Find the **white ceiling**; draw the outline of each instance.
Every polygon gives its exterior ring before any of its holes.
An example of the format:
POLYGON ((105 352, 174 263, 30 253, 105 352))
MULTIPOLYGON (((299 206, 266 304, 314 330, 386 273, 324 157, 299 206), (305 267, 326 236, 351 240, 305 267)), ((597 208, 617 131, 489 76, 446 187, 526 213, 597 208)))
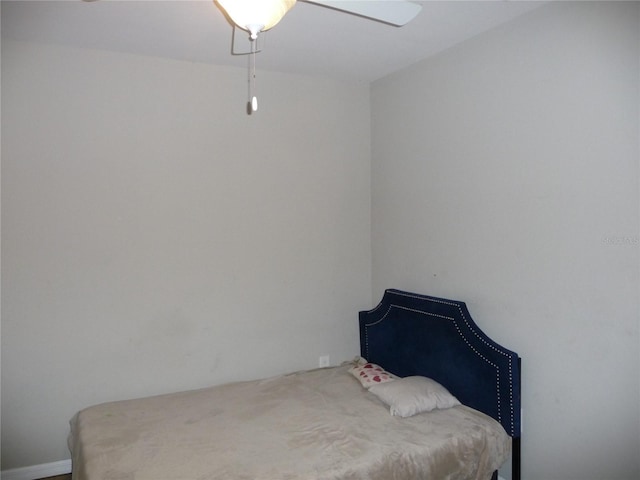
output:
MULTIPOLYGON (((434 54, 538 7, 545 2, 523 1, 477 1, 422 1, 422 12, 409 25, 399 28, 313 5, 299 2, 276 27, 264 35, 263 52, 257 57, 257 68, 306 75, 318 75, 347 80, 372 81, 434 54)), ((2 39, 44 42, 79 47, 109 50, 215 64, 246 67, 246 57, 230 55, 232 28, 212 0, 180 0, 170 1, 148 0, 106 0, 87 2, 79 0, 50 1, 1 1, 2 39)), ((246 45, 245 32, 239 31, 240 46, 246 45)))

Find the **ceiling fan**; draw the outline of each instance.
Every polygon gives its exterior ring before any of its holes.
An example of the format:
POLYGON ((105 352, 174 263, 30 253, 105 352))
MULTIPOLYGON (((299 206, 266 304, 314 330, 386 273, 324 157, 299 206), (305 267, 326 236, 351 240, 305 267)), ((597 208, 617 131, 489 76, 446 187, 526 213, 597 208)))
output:
MULTIPOLYGON (((235 53, 232 45, 232 54, 251 55, 253 62, 249 69, 249 101, 247 105, 247 113, 251 114, 257 110, 257 97, 253 94, 255 83, 255 54, 259 52, 257 48, 257 40, 260 33, 268 30, 275 26, 298 1, 305 3, 312 4, 394 26, 401 27, 416 17, 422 8, 421 4, 405 0, 213 0, 214 4, 222 11, 233 26, 241 29, 249 33, 251 51, 244 53, 235 53)), ((98 0, 81 0, 90 3, 98 0)))
MULTIPOLYGON (((296 0, 213 0, 223 10, 235 25, 249 32, 252 39, 256 38, 259 32, 268 30, 277 24, 292 7, 296 4, 296 0)), ((404 25, 414 18, 421 10, 421 5, 404 0, 299 0, 305 3, 314 4, 396 26, 404 25)))
MULTIPOLYGON (((215 3, 235 26, 248 32, 251 43, 251 49, 249 53, 253 59, 253 68, 250 68, 249 77, 249 101, 247 105, 247 113, 251 114, 257 110, 257 97, 253 94, 255 79, 255 55, 257 51, 257 41, 259 33, 270 29, 276 25, 296 3, 296 0, 214 0, 215 3)), ((399 27, 404 25, 414 18, 421 10, 421 5, 405 0, 299 0, 303 2, 317 5, 399 27)))

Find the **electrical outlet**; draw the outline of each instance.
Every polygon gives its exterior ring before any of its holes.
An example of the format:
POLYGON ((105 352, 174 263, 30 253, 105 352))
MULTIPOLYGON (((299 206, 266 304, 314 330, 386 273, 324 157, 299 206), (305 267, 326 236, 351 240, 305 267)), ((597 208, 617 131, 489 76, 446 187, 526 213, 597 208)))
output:
POLYGON ((327 367, 331 366, 330 365, 330 356, 328 355, 323 355, 319 357, 319 361, 318 363, 320 368, 327 367))

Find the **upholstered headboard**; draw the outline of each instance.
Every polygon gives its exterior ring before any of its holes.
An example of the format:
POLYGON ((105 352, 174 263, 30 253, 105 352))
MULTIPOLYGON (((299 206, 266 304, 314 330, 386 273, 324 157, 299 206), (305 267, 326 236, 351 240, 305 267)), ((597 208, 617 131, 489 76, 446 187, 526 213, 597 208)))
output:
POLYGON ((444 385, 464 404, 491 416, 501 423, 507 433, 519 441, 520 431, 520 359, 517 354, 499 345, 482 332, 472 319, 464 302, 432 297, 396 290, 387 290, 380 304, 372 310, 360 312, 361 355, 369 361, 379 364, 389 371, 399 376, 421 375, 432 378, 444 385))

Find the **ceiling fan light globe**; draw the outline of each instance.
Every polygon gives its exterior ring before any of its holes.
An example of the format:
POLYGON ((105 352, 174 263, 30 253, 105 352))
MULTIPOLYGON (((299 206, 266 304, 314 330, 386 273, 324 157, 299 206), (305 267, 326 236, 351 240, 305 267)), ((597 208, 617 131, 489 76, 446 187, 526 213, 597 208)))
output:
POLYGON ((240 28, 257 35, 254 31, 257 27, 261 27, 259 31, 266 31, 276 25, 295 4, 297 0, 215 0, 215 3, 224 10, 230 19, 240 28))

